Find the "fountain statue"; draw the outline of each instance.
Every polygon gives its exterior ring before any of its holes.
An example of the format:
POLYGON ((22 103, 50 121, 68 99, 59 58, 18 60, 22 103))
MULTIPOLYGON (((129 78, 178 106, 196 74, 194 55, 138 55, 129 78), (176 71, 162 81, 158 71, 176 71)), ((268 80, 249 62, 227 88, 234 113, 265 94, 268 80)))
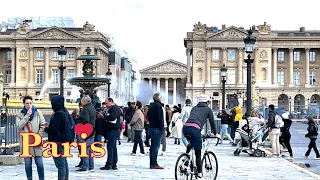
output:
POLYGON ((253 108, 257 108, 259 104, 256 91, 256 79, 255 74, 252 74, 252 83, 251 87, 252 91, 252 106, 253 108))
POLYGON ((79 102, 81 98, 85 95, 87 95, 91 97, 92 98, 92 102, 94 106, 99 102, 100 102, 98 95, 97 97, 97 92, 96 88, 107 84, 109 80, 108 78, 104 77, 94 77, 94 69, 95 69, 94 65, 94 61, 102 60, 97 56, 95 55, 91 55, 91 50, 88 46, 86 50, 85 50, 87 54, 86 55, 82 55, 77 58, 77 60, 81 60, 83 63, 82 72, 83 70, 83 77, 74 77, 67 80, 71 85, 74 85, 79 87, 83 89, 79 90, 80 96, 77 101, 79 102))

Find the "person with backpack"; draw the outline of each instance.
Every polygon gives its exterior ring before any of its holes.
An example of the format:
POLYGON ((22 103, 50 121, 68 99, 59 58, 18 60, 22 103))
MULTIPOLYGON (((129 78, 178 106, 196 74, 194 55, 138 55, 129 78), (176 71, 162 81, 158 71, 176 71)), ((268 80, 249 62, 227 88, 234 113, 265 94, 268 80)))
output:
POLYGON ((291 136, 290 129, 292 122, 292 120, 290 120, 289 115, 290 113, 288 112, 286 112, 281 115, 283 119, 284 125, 281 129, 280 143, 283 147, 287 149, 290 155, 290 159, 293 159, 293 153, 290 142, 291 136))
MULTIPOLYGON (((40 134, 40 126, 45 123, 45 119, 43 115, 33 104, 33 98, 30 96, 25 96, 23 99, 24 108, 21 111, 17 113, 16 119, 16 123, 17 127, 20 131, 21 132, 31 132, 40 134)), ((35 157, 24 158, 26 175, 28 180, 32 180, 32 160, 34 159, 35 163, 37 167, 38 176, 39 180, 44 180, 44 167, 43 163, 42 150, 43 152, 42 146, 39 146, 35 147, 29 147, 29 152, 35 157)))
MULTIPOLYGON (((60 154, 64 154, 64 149, 62 145, 62 143, 66 142, 70 143, 74 141, 75 135, 74 127, 75 125, 72 117, 67 110, 64 105, 65 100, 63 96, 61 95, 54 95, 56 96, 52 96, 51 103, 54 113, 51 118, 50 121, 49 125, 45 124, 44 123, 41 127, 48 135, 48 141, 51 142, 55 142, 58 146, 58 153, 60 154)), ((58 180, 64 180, 69 179, 69 171, 67 159, 66 157, 59 156, 61 157, 53 157, 54 163, 58 170, 58 180)))
POLYGON ((313 147, 316 155, 316 159, 320 159, 320 155, 318 150, 317 147, 316 142, 318 134, 318 128, 313 118, 312 117, 308 117, 308 129, 307 127, 308 132, 305 136, 305 137, 310 139, 310 143, 309 143, 307 152, 305 154, 305 158, 308 158, 313 147))
POLYGON ((282 119, 275 111, 275 106, 272 104, 269 105, 268 124, 269 134, 272 148, 272 152, 275 157, 280 157, 280 140, 279 142, 280 136, 280 128, 284 126, 284 123, 282 119))
MULTIPOLYGON (((80 114, 80 117, 78 123, 86 124, 88 123, 92 125, 93 129, 92 133, 87 137, 84 139, 83 139, 80 137, 78 137, 78 141, 81 143, 82 142, 86 142, 87 150, 87 154, 90 155, 92 151, 91 150, 91 145, 94 141, 95 133, 95 126, 97 114, 95 108, 91 102, 91 98, 89 96, 85 96, 81 99, 81 103, 83 107, 83 108, 80 114)), ((81 158, 82 162, 82 166, 77 170, 75 171, 80 172, 94 171, 94 161, 93 157, 89 156, 90 157, 83 157, 81 158)))

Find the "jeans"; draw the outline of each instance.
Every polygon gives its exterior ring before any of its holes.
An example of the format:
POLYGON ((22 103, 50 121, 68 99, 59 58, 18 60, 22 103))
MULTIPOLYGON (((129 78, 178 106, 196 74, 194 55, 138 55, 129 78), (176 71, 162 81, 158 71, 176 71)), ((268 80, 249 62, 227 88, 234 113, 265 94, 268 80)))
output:
MULTIPOLYGON (((94 142, 102 142, 102 135, 98 134, 96 134, 94 138, 94 142)), ((94 146, 101 147, 102 147, 101 144, 97 144, 94 146)))
POLYGON ((145 128, 146 136, 145 144, 148 144, 146 145, 150 144, 150 137, 151 139, 150 130, 150 125, 149 124, 145 124, 145 128))
POLYGON ((187 147, 189 143, 187 139, 183 136, 182 139, 182 141, 185 146, 186 147, 187 147))
POLYGON ((221 128, 220 133, 222 141, 225 135, 229 141, 232 142, 233 142, 233 141, 229 134, 228 133, 228 129, 229 125, 227 124, 221 124, 221 128))
POLYGON ((80 142, 86 142, 87 154, 90 156, 88 157, 82 157, 81 160, 82 162, 81 169, 88 170, 94 169, 94 160, 92 156, 91 158, 91 152, 92 152, 91 148, 91 144, 94 142, 94 138, 96 137, 92 136, 88 138, 88 139, 84 141, 83 139, 79 138, 80 140, 80 142))
MULTIPOLYGON (((35 156, 34 158, 36 166, 37 166, 37 169, 39 180, 44 180, 44 169, 43 160, 42 156, 35 156)), ((33 158, 31 157, 29 158, 24 158, 25 166, 25 170, 27 177, 28 180, 32 180, 32 160, 33 158)))
POLYGON ((234 139, 236 130, 239 126, 239 121, 234 121, 232 126, 231 129, 231 138, 234 139))
MULTIPOLYGON (((58 171, 58 180, 68 180, 69 178, 69 172, 67 158, 65 157, 53 157, 54 162, 56 167, 57 167, 58 171)), ((63 145, 62 147, 61 143, 57 143, 58 145, 58 152, 59 154, 63 154, 64 152, 63 145)))
POLYGON ((151 145, 149 154, 150 160, 150 166, 154 166, 158 165, 157 161, 158 153, 158 149, 159 151, 161 141, 165 130, 164 130, 157 128, 150 128, 151 140, 151 145))
POLYGON ((161 141, 162 147, 162 151, 165 152, 166 150, 166 144, 167 130, 164 130, 163 135, 161 141))
POLYGON ((120 131, 119 129, 117 130, 112 130, 107 132, 107 136, 108 140, 107 145, 107 161, 105 166, 108 167, 117 167, 118 158, 117 147, 117 140, 120 135, 120 131))
POLYGON ((134 144, 132 153, 133 153, 135 154, 137 149, 138 143, 140 147, 140 152, 141 154, 145 154, 144 149, 142 138, 142 131, 135 130, 134 144))
POLYGON ((316 142, 317 138, 310 138, 310 144, 309 142, 307 153, 306 151, 305 156, 309 156, 312 148, 314 149, 315 153, 317 158, 320 158, 320 155, 316 145, 316 142))

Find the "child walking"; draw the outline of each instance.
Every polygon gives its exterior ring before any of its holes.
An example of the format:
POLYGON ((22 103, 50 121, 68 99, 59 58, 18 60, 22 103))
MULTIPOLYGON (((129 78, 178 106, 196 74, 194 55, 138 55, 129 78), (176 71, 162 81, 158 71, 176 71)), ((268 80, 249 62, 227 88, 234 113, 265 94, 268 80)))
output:
POLYGON ((316 124, 315 123, 314 119, 312 117, 308 117, 308 129, 307 127, 308 132, 305 136, 305 137, 310 139, 310 143, 309 143, 307 152, 305 154, 305 158, 308 158, 310 154, 312 147, 314 150, 316 155, 316 159, 320 159, 320 155, 318 150, 317 147, 316 143, 318 132, 318 128, 316 124))

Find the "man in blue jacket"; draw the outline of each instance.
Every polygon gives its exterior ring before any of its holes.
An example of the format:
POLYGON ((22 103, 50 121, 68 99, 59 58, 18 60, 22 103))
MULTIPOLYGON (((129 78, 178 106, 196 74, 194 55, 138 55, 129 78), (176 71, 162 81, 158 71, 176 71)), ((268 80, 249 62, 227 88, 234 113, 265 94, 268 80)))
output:
POLYGON ((154 103, 152 103, 148 111, 147 115, 149 122, 150 126, 151 142, 150 153, 149 151, 150 159, 150 168, 153 169, 163 169, 165 168, 159 166, 157 162, 158 151, 160 147, 161 140, 164 132, 164 122, 165 112, 162 106, 160 93, 155 93, 153 96, 154 103))

